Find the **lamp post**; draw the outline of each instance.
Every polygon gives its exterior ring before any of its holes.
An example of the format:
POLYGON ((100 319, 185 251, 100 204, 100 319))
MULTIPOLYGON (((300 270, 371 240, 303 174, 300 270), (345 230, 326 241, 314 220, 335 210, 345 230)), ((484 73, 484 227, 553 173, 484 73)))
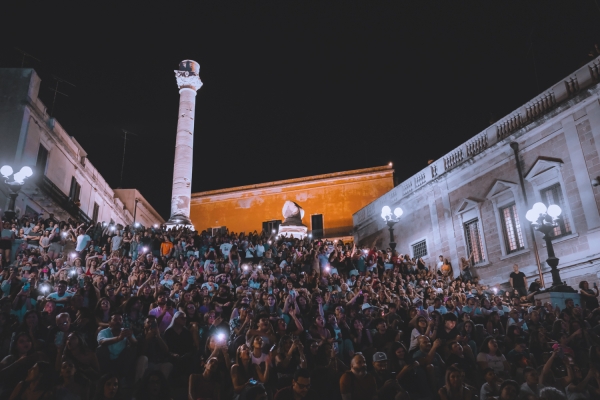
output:
POLYGON ((382 209, 381 217, 387 224, 390 236, 390 240, 389 245, 393 252, 396 246, 394 235, 394 231, 393 227, 399 220, 403 213, 403 210, 399 207, 395 208, 393 215, 390 207, 386 205, 382 209))
POLYGON ((533 227, 538 231, 544 234, 543 239, 546 243, 548 258, 545 262, 551 267, 552 283, 552 288, 548 289, 549 291, 562 292, 569 292, 574 290, 566 285, 562 282, 558 268, 559 260, 555 255, 552 241, 554 229, 558 226, 558 221, 562 211, 558 205, 553 204, 548 206, 540 202, 534 204, 530 210, 526 214, 526 219, 530 221, 533 227))
POLYGON ((10 200, 8 208, 3 215, 6 220, 12 220, 15 216, 15 205, 18 194, 23 186, 25 180, 33 175, 33 172, 31 168, 27 166, 23 166, 19 172, 14 173, 12 166, 5 165, 0 168, 0 173, 4 178, 4 182, 9 191, 10 200))

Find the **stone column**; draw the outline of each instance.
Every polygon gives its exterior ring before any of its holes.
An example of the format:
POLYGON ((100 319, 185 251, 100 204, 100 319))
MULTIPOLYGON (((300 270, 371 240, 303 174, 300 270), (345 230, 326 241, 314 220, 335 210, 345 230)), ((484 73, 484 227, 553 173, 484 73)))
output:
POLYGON ((175 155, 171 205, 171 216, 167 224, 168 226, 179 225, 192 225, 190 218, 191 184, 193 165, 193 148, 194 126, 196 92, 202 85, 199 75, 200 67, 197 62, 190 60, 185 60, 180 63, 178 70, 174 71, 179 89, 180 96, 175 155))

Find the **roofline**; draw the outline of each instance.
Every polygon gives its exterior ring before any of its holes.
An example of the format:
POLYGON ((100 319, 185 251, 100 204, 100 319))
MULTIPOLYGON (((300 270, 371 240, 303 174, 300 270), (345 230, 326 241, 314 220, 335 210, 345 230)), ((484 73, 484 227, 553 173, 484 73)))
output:
MULTIPOLYGON (((162 225, 166 220, 158 213, 154 207, 141 193, 138 188, 120 188, 116 189, 111 189, 114 191, 113 192, 117 190, 133 190, 137 193, 134 197, 134 202, 136 198, 142 198, 145 203, 149 205, 149 210, 153 213, 155 217, 158 217, 159 221, 162 225)), ((115 192, 115 197, 117 197, 116 194, 115 192)))
POLYGON ((378 172, 389 172, 393 174, 394 171, 393 166, 388 164, 384 166, 344 171, 340 172, 303 177, 276 181, 249 185, 214 190, 194 193, 192 194, 192 198, 198 198, 221 194, 231 193, 241 191, 266 188, 273 188, 290 184, 321 180, 334 178, 353 177, 358 177, 362 175, 366 175, 378 172))

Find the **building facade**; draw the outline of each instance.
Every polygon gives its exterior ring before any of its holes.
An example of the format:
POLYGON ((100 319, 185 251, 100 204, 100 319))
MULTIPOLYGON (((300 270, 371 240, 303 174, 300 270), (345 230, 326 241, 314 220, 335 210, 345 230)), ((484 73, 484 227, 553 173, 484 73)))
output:
POLYGON ((352 214, 393 188, 393 167, 388 166, 348 171, 272 182, 197 193, 192 195, 191 208, 191 220, 197 230, 229 229, 234 232, 270 231, 277 228, 283 221, 282 210, 284 203, 288 200, 295 202, 304 209, 303 223, 314 237, 343 237, 352 236, 352 214))
MULTIPOLYGON (((89 222, 100 221, 128 224, 133 222, 133 208, 120 199, 88 159, 86 152, 73 137, 69 135, 56 120, 48 115, 46 108, 38 97, 41 80, 33 69, 0 69, 0 165, 9 164, 17 171, 23 166, 30 166, 34 172, 33 176, 26 181, 17 198, 15 210, 18 216, 43 214, 47 217, 52 212, 58 219, 65 220, 72 217, 89 222)), ((165 222, 144 199, 144 208, 148 209, 148 223, 160 223, 165 222)), ((3 211, 7 209, 9 202, 8 189, 0 183, 0 207, 3 211)))
POLYGON ((531 282, 539 276, 536 248, 546 286, 551 285, 550 267, 546 266, 547 251, 541 234, 533 230, 524 216, 534 203, 557 204, 563 209, 562 219, 555 231, 554 247, 563 281, 576 288, 580 280, 597 281, 600 276, 600 186, 600 57, 589 63, 443 157, 354 214, 355 240, 362 244, 386 248, 389 242, 388 229, 380 215, 383 206, 401 207, 404 213, 394 228, 397 251, 417 257, 421 256, 433 267, 440 254, 449 259, 457 277, 460 258, 472 255, 474 263, 473 273, 488 284, 502 284, 508 281, 513 264, 518 264, 531 282), (522 167, 523 191, 516 162, 522 167))

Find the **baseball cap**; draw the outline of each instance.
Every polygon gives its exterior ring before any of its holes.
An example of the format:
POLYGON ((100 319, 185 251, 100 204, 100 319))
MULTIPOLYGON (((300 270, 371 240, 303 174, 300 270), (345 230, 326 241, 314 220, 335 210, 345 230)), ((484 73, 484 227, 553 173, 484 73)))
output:
POLYGON ((373 362, 376 362, 387 361, 387 355, 383 352, 375 352, 373 356, 373 362))

